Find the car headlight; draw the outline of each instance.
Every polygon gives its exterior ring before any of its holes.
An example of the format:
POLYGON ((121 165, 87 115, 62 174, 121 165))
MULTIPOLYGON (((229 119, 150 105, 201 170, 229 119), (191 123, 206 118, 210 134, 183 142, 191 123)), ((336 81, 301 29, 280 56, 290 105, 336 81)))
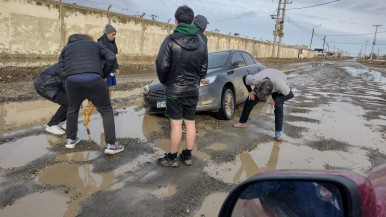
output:
POLYGON ((214 76, 210 76, 206 78, 206 84, 204 84, 200 83, 200 87, 206 86, 214 82, 217 76, 216 75, 214 76))
POLYGON ((146 96, 148 94, 149 90, 149 85, 146 85, 144 88, 143 92, 146 96))

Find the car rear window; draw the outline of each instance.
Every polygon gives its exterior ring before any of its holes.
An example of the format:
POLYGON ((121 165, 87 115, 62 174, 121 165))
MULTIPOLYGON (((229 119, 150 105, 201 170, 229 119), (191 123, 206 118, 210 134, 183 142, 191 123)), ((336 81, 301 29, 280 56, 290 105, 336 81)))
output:
POLYGON ((208 56, 208 67, 209 69, 214 68, 218 68, 224 66, 227 60, 229 53, 230 52, 216 52, 214 53, 209 53, 208 56))

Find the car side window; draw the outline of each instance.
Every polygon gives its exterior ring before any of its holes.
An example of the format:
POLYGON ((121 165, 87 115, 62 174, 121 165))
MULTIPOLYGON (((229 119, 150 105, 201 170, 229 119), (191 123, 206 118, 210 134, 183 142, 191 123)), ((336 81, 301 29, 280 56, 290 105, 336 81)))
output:
POLYGON ((232 65, 237 62, 241 62, 245 63, 240 53, 241 52, 235 52, 232 57, 231 59, 231 63, 232 65))
POLYGON ((242 55, 246 63, 246 65, 251 65, 255 64, 255 61, 254 60, 249 54, 242 52, 242 55))

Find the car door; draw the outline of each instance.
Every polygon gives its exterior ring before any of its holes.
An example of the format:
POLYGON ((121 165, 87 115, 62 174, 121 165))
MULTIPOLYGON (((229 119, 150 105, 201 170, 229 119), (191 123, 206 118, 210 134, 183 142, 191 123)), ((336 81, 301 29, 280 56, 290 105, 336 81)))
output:
POLYGON ((262 65, 255 60, 250 54, 245 52, 241 52, 242 56, 243 57, 246 64, 247 72, 247 73, 252 75, 255 74, 263 69, 262 65))
POLYGON ((234 85, 235 91, 236 104, 240 104, 239 103, 244 101, 248 93, 243 83, 242 78, 243 76, 248 74, 248 70, 246 66, 245 62, 240 52, 236 50, 232 55, 229 66, 227 71, 227 75, 234 85))

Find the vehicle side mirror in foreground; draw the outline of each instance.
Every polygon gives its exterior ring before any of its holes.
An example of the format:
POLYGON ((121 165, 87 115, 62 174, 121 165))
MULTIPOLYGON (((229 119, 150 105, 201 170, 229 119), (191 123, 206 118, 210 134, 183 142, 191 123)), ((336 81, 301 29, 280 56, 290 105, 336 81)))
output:
POLYGON ((287 216, 306 217, 310 216, 325 217, 346 217, 377 216, 375 194, 370 182, 364 177, 358 174, 347 172, 327 174, 322 172, 314 171, 315 172, 283 171, 279 170, 260 174, 253 177, 236 186, 228 196, 223 204, 219 214, 220 217, 231 217, 241 216, 245 217, 256 216, 287 216), (367 200, 365 207, 363 200, 367 200), (363 192, 367 187, 368 191, 363 192))

